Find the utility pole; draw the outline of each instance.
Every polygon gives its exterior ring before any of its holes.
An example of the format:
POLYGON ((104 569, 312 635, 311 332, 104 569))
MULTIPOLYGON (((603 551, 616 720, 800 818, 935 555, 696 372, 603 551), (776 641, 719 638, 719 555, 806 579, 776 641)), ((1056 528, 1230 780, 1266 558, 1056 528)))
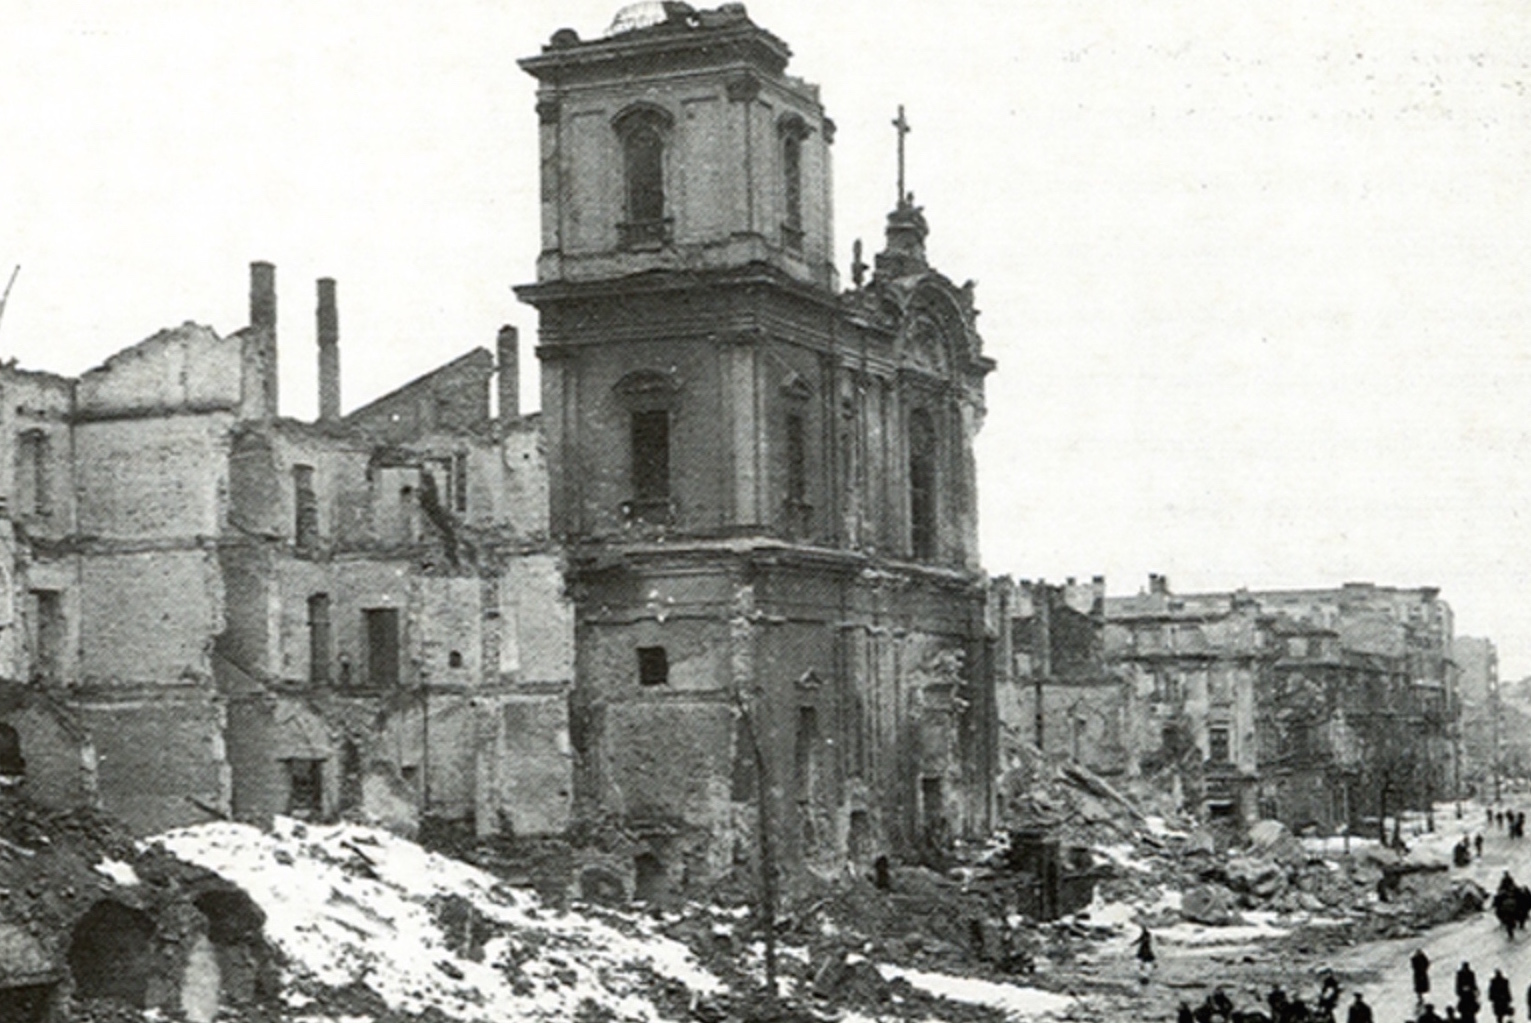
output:
POLYGON ((1044 682, 1051 676, 1051 645, 1049 588, 1044 580, 1039 580, 1033 591, 1033 600, 1036 607, 1036 639, 1033 669, 1035 710, 1034 719, 1034 740, 1039 752, 1044 752, 1044 682))
POLYGON ((1499 805, 1501 798, 1500 783, 1501 761, 1501 705, 1498 679, 1490 679, 1490 694, 1492 737, 1492 752, 1493 792, 1494 804, 1499 805))

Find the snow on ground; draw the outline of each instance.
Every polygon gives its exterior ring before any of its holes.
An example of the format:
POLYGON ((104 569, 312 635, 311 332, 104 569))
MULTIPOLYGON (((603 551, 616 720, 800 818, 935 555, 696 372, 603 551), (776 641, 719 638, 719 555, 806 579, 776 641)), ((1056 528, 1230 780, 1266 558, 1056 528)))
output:
POLYGON ((545 907, 534 894, 512 888, 473 866, 440 856, 384 831, 355 825, 307 825, 279 818, 272 832, 234 823, 213 823, 170 832, 157 838, 176 856, 209 869, 244 888, 267 915, 266 933, 288 958, 291 978, 332 987, 363 983, 396 1010, 420 1013, 431 1006, 458 1021, 569 1020, 586 999, 607 1008, 620 1020, 658 1020, 658 1014, 646 994, 652 974, 678 981, 695 993, 722 991, 722 983, 699 965, 684 945, 658 934, 648 920, 611 915, 624 929, 575 913, 559 914, 545 907), (448 895, 465 899, 492 933, 476 958, 454 952, 430 903, 448 895))
POLYGON ((1097 845, 1092 847, 1093 851, 1105 857, 1117 866, 1137 872, 1147 874, 1154 873, 1154 867, 1145 861, 1138 858, 1134 855, 1135 850, 1130 842, 1110 845, 1097 845))
POLYGON ((959 1002, 984 1006, 1007 1013, 1014 1019, 1023 1020, 1062 1013, 1074 1004, 1074 998, 1038 989, 979 979, 931 972, 879 963, 878 968, 884 978, 890 980, 901 977, 914 987, 936 996, 959 1002))
POLYGON ((122 887, 131 887, 139 884, 140 880, 133 866, 125 862, 105 857, 101 862, 95 864, 93 869, 122 887))

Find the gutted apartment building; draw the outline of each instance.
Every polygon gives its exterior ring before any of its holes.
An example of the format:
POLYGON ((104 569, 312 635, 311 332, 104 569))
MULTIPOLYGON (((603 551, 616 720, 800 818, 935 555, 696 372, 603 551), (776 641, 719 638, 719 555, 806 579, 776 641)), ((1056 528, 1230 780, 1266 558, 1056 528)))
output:
POLYGON ((1163 576, 1150 576, 1148 589, 1135 596, 1105 599, 1105 655, 1110 671, 1125 681, 1130 773, 1159 779, 1206 816, 1247 822, 1260 817, 1331 830, 1346 822, 1354 829, 1405 808, 1421 809, 1458 791, 1460 779, 1451 610, 1434 588, 1394 588, 1359 582, 1327 589, 1174 594, 1163 576))
POLYGON ((6 680, 2 716, 30 791, 48 803, 98 802, 142 832, 223 815, 262 821, 277 813, 321 817, 352 809, 408 829, 431 817, 474 820, 480 828, 546 834, 566 827, 573 797, 566 707, 573 666, 572 617, 563 595, 562 555, 548 543, 544 465, 537 419, 515 414, 515 332, 502 335, 497 356, 481 348, 343 418, 339 413, 338 324, 333 281, 319 281, 317 309, 322 415, 310 424, 276 414, 276 274, 261 262, 252 266, 250 326, 226 338, 193 323, 166 330, 75 379, 1 369, 6 507, 0 642, 6 680), (491 419, 489 392, 499 374, 501 415, 491 419))

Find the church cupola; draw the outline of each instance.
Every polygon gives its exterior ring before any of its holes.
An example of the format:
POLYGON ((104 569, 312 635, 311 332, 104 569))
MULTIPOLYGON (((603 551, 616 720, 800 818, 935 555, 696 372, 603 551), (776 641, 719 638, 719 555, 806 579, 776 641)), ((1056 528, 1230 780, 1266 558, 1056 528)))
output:
POLYGON ((741 3, 701 11, 679 2, 647 2, 624 7, 601 38, 586 40, 569 28, 557 31, 540 54, 520 62, 538 80, 543 244, 538 264, 538 284, 595 282, 659 270, 728 270, 762 262, 804 283, 833 291, 830 144, 835 125, 825 116, 816 87, 784 73, 791 53, 783 41, 751 22, 741 3))

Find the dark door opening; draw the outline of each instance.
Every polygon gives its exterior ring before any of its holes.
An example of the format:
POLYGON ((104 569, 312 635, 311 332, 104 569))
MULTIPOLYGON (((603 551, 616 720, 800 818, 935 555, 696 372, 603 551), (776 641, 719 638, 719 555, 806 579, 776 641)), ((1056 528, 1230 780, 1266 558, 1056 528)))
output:
POLYGON ((318 820, 323 814, 323 761, 310 759, 291 759, 284 762, 287 768, 289 782, 288 815, 305 820, 318 820))
POLYGON ((636 856, 634 861, 635 875, 634 895, 637 900, 652 903, 661 901, 667 893, 667 878, 663 863, 657 856, 649 851, 636 856))
POLYGON ((83 999, 99 998, 119 1001, 137 1008, 145 1008, 152 956, 151 939, 155 928, 149 915, 110 900, 97 903, 75 926, 67 956, 69 967, 74 980, 76 997, 83 999))
POLYGON ((400 670, 399 611, 391 608, 365 610, 365 614, 368 649, 368 679, 371 686, 378 688, 393 688, 399 685, 400 670))

